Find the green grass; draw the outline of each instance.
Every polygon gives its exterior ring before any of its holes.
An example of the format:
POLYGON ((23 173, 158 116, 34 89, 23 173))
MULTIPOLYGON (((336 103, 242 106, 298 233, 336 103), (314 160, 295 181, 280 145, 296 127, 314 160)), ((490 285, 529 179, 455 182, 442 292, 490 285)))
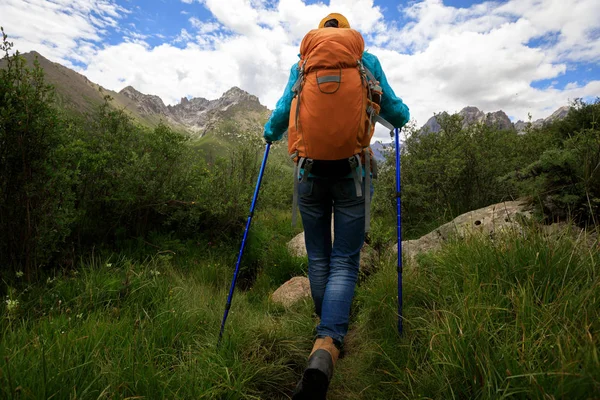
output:
MULTIPOLYGON (((271 281, 250 290, 236 292, 221 349, 216 348, 219 328, 235 263, 231 263, 231 254, 222 254, 220 248, 209 250, 206 245, 188 243, 182 255, 163 252, 143 262, 136 262, 126 257, 92 258, 82 261, 80 268, 35 286, 17 285, 11 289, 11 298, 20 300, 18 308, 10 313, 3 303, 1 318, 0 371, 0 398, 123 398, 137 396, 148 398, 189 398, 240 399, 271 398, 283 398, 291 391, 309 348, 314 322, 308 301, 287 312, 270 302, 267 295, 271 281)), ((263 227, 259 222, 255 231, 260 237, 263 227)), ((249 252, 247 260, 253 263, 253 254, 249 252)), ((264 240, 253 235, 252 242, 264 240)), ((265 217, 264 226, 272 223, 265 217)), ((274 247, 275 254, 282 252, 274 247)))
MULTIPOLYGON (((20 305, 10 312, 4 301, 0 309, 0 398, 127 398, 288 399, 310 350, 315 321, 309 300, 287 310, 269 301, 269 294, 290 276, 305 272, 305 260, 286 255, 285 244, 295 233, 284 212, 257 213, 245 260, 250 278, 235 294, 222 348, 216 349, 219 327, 237 253, 237 245, 230 243, 180 242, 165 239, 158 254, 142 262, 129 255, 83 259, 79 268, 31 286, 16 281, 7 292, 20 305)), ((445 399, 554 398, 577 399, 599 398, 600 370, 598 333, 600 329, 600 283, 598 249, 579 244, 571 236, 549 237, 533 231, 523 236, 508 236, 491 241, 481 238, 452 243, 436 254, 420 257, 417 263, 408 264, 404 271, 405 335, 399 338, 396 331, 396 275, 394 257, 384 257, 378 271, 358 287, 346 355, 338 363, 329 399, 445 399)))
POLYGON ((485 238, 475 238, 450 244, 437 254, 425 256, 405 269, 405 336, 398 339, 395 326, 396 300, 395 264, 391 262, 385 264, 380 272, 359 289, 357 303, 359 310, 353 329, 351 354, 341 363, 334 385, 334 399, 447 398, 492 399, 507 398, 540 399, 551 398, 588 399, 600 397, 599 333, 600 329, 600 276, 598 243, 593 250, 568 236, 548 237, 539 232, 531 232, 523 236, 512 234, 492 242, 485 238))

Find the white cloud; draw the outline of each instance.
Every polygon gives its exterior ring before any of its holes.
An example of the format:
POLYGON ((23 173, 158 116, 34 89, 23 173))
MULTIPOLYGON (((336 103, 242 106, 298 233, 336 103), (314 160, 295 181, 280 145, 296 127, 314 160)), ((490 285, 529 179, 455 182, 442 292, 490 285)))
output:
POLYGON ((387 33, 379 36, 378 49, 372 51, 379 55, 391 82, 410 107, 412 115, 422 124, 436 112, 444 111, 455 112, 467 105, 474 105, 487 112, 502 109, 509 115, 526 120, 528 112, 536 118, 543 117, 574 98, 589 96, 598 86, 600 77, 586 85, 569 85, 563 90, 559 90, 553 85, 543 89, 536 89, 531 85, 537 81, 562 77, 577 62, 597 62, 600 58, 600 40, 590 40, 590 35, 600 27, 600 2, 593 0, 579 0, 572 2, 549 0, 513 0, 502 3, 488 2, 461 9, 446 6, 439 0, 426 0, 411 5, 403 10, 406 16, 415 19, 400 29, 388 24, 387 33), (402 55, 397 52, 413 50, 410 56, 402 55), (541 42, 537 48, 531 45, 537 41, 541 42))
POLYGON ((186 13, 201 5, 213 14, 209 20, 190 18, 177 37, 152 48, 138 32, 121 33, 128 40, 116 45, 97 46, 106 31, 119 30, 119 19, 126 11, 111 0, 4 0, 0 5, 1 20, 22 22, 5 26, 21 51, 36 49, 53 60, 65 63, 74 60, 88 65, 81 72, 107 88, 118 90, 130 84, 143 92, 157 94, 171 105, 184 96, 216 98, 235 85, 258 96, 271 109, 283 91, 292 64, 296 62, 299 42, 307 31, 316 27, 320 19, 330 12, 340 12, 347 16, 351 24, 366 36, 369 51, 378 56, 394 90, 410 108, 419 126, 437 111, 455 112, 468 105, 474 105, 487 112, 502 109, 509 115, 525 120, 530 112, 534 118, 544 117, 573 98, 599 95, 600 76, 589 76, 589 80, 569 83, 565 88, 554 82, 541 89, 533 87, 536 81, 561 79, 582 61, 596 66, 600 61, 600 18, 600 2, 596 0, 513 0, 498 2, 491 1, 462 8, 446 6, 441 0, 427 0, 411 2, 399 9, 408 20, 401 26, 371 0, 338 0, 308 5, 301 0, 181 0, 192 5, 181 13, 186 13))
POLYGON ((193 27, 197 29, 198 33, 202 34, 206 34, 211 33, 220 29, 221 25, 215 22, 208 22, 202 21, 194 17, 192 17, 189 21, 193 27))
POLYGON ((96 43, 100 41, 107 29, 114 28, 118 25, 118 19, 128 11, 111 0, 55 0, 51 1, 41 0, 3 0, 0 4, 0 21, 9 37, 15 44, 15 48, 22 52, 34 50, 54 60, 70 66, 70 59, 84 62, 90 59, 96 48, 92 43, 96 43))

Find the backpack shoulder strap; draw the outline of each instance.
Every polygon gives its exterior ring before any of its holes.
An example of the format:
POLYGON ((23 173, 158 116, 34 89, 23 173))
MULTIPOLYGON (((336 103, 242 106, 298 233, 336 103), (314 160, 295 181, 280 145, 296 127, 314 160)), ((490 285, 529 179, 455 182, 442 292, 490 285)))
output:
MULTIPOLYGON (((374 112, 375 110, 371 107, 367 108, 367 112, 371 117, 374 124, 379 123, 391 131, 393 131, 395 127, 389 122, 379 115, 379 113, 374 112)), ((364 72, 370 82, 376 82, 377 87, 381 92, 382 89, 372 72, 361 63, 364 72)))

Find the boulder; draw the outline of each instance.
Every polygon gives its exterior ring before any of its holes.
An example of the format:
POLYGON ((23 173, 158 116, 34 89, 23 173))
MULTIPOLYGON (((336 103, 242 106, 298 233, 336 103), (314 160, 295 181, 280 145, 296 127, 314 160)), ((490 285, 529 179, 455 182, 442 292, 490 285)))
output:
POLYGON ((305 248, 304 232, 302 232, 297 235, 291 240, 287 243, 287 247, 290 254, 296 257, 306 257, 307 255, 306 246, 305 248))
POLYGON ((302 299, 311 296, 309 279, 306 277, 293 277, 277 289, 272 295, 272 301, 276 303, 281 304, 286 307, 289 307, 302 299))
MULTIPOLYGON (((500 232, 510 230, 521 230, 519 220, 531 218, 531 213, 521 201, 511 201, 496 204, 466 213, 459 216, 452 221, 440 227, 416 240, 402 241, 402 247, 403 253, 409 257, 413 257, 420 253, 439 249, 443 243, 452 237, 464 237, 469 234, 478 233, 487 235, 491 237, 500 232)), ((397 253, 397 244, 393 247, 393 251, 397 253)))

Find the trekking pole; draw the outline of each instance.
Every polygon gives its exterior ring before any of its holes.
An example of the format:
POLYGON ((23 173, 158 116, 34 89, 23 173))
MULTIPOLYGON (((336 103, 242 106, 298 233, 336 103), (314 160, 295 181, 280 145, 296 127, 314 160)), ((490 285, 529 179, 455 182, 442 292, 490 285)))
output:
POLYGON ((402 240, 401 217, 401 168, 400 155, 399 128, 394 128, 395 140, 396 164, 396 188, 397 210, 397 234, 398 246, 397 263, 398 285, 398 331, 401 336, 403 332, 402 307, 403 309, 402 294, 402 240))
POLYGON ((256 204, 261 183, 264 173, 270 148, 272 142, 267 142, 264 155, 261 166, 249 213, 241 245, 239 252, 234 274, 231 284, 223 317, 220 330, 217 346, 219 349, 221 342, 228 313, 231 307, 232 299, 243 253, 246 243, 248 234, 256 204))

